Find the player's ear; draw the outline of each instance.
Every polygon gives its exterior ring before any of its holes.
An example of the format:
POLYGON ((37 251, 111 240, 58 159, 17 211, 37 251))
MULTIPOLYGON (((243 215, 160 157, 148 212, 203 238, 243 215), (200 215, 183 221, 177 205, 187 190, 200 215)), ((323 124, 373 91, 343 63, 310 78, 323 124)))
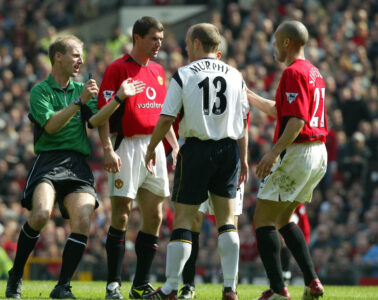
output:
POLYGON ((289 38, 285 38, 283 43, 284 47, 288 47, 290 43, 291 42, 289 38))
POLYGON ((61 52, 57 52, 55 53, 54 62, 59 62, 62 60, 63 54, 61 52))
POLYGON ((141 40, 141 36, 138 34, 134 34, 133 38, 134 36, 134 40, 135 42, 139 40, 140 38, 141 40))
POLYGON ((198 39, 194 39, 193 44, 194 42, 195 49, 197 49, 197 50, 201 47, 201 43, 198 39))

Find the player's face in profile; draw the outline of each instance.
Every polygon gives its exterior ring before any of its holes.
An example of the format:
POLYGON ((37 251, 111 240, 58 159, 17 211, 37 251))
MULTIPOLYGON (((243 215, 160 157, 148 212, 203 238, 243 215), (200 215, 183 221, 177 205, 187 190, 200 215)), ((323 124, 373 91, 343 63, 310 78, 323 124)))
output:
POLYGON ((81 64, 83 64, 83 49, 81 45, 75 41, 70 41, 69 45, 70 45, 67 49, 66 53, 61 55, 61 66, 63 70, 64 73, 69 77, 75 77, 78 75, 80 68, 81 64))
POLYGON ((274 49, 274 55, 275 59, 279 62, 284 62, 285 60, 286 53, 283 46, 284 40, 283 36, 282 35, 279 30, 277 30, 274 35, 274 39, 273 43, 274 49))
POLYGON ((147 35, 140 39, 141 43, 141 47, 145 53, 147 57, 152 58, 156 58, 162 44, 162 41, 164 37, 164 32, 162 31, 158 31, 158 30, 154 28, 150 28, 150 29, 147 35))

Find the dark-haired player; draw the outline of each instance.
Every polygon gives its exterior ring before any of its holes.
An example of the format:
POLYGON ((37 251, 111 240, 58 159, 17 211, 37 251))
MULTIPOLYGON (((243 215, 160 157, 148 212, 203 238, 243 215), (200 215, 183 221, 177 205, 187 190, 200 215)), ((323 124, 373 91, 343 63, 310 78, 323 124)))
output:
MULTIPOLYGON (((105 124, 110 130, 111 138, 107 134, 101 136, 104 150, 104 167, 108 174, 109 194, 112 205, 112 213, 111 222, 106 241, 106 247, 108 263, 108 273, 106 293, 106 299, 124 299, 120 291, 122 266, 125 249, 125 238, 128 221, 133 202, 136 199, 142 216, 142 225, 135 242, 135 249, 137 257, 136 271, 129 297, 135 299, 154 290, 149 283, 149 278, 152 262, 158 247, 158 235, 162 219, 162 207, 163 199, 169 195, 169 186, 164 148, 162 143, 157 146, 157 160, 153 175, 147 171, 144 162, 144 157, 154 128, 159 118, 166 93, 165 73, 162 66, 150 60, 156 57, 161 46, 164 35, 162 23, 151 17, 142 17, 135 22, 133 28, 133 48, 130 53, 116 60, 106 69, 100 89, 98 100, 99 108, 106 108, 109 102, 117 101, 120 105, 105 124), (125 79, 133 82, 142 81, 145 86, 143 92, 127 98, 120 97, 118 92, 125 79)), ((178 144, 172 128, 167 134, 167 138, 173 148, 173 158, 178 150, 178 144)))

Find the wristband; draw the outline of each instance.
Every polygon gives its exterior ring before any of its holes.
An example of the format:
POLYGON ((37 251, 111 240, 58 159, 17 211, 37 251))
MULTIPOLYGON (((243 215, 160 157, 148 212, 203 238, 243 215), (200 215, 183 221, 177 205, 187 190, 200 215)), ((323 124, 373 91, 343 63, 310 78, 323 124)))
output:
POLYGON ((119 104, 121 104, 125 101, 123 100, 122 100, 117 96, 119 95, 115 95, 114 98, 119 104))

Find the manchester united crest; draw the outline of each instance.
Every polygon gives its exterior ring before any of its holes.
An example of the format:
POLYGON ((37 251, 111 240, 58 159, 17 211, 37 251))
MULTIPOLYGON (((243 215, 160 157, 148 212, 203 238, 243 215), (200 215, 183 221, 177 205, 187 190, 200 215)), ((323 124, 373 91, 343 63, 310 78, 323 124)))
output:
POLYGON ((162 77, 159 75, 157 78, 158 81, 160 85, 163 85, 164 81, 162 77))
POLYGON ((120 179, 116 179, 114 183, 116 188, 119 189, 123 187, 123 181, 120 179))

